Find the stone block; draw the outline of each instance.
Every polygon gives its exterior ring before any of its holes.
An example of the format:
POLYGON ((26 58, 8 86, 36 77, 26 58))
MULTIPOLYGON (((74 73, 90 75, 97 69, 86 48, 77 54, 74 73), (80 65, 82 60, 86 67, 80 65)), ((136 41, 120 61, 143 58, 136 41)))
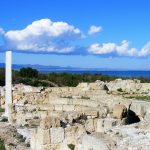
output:
POLYGON ((65 105, 69 104, 69 99, 67 98, 52 98, 54 99, 50 98, 49 100, 49 104, 51 104, 55 105, 56 104, 65 105))
POLYGON ((77 125, 78 128, 76 130, 76 135, 75 133, 76 137, 76 138, 80 138, 82 135, 86 134, 86 131, 84 126, 80 124, 77 125))
POLYGON ((73 99, 73 104, 76 105, 80 105, 81 106, 82 105, 82 101, 84 100, 81 99, 73 99))
POLYGON ((55 111, 63 111, 63 109, 62 105, 54 105, 55 109, 55 111))
POLYGON ((92 135, 84 135, 82 139, 82 150, 109 150, 109 148, 106 142, 107 141, 102 140, 104 139, 98 138, 96 136, 92 135))
POLYGON ((104 129, 105 131, 111 129, 111 128, 116 126, 117 124, 117 120, 112 118, 105 118, 104 121, 104 129))
POLYGON ((85 124, 85 127, 86 131, 90 132, 90 133, 95 131, 94 123, 94 119, 88 119, 85 124))
POLYGON ((87 110, 89 111, 86 111, 83 113, 87 116, 92 116, 90 117, 94 118, 98 117, 98 111, 92 110, 87 110))
POLYGON ((40 123, 40 127, 43 129, 48 129, 52 127, 60 127, 60 119, 59 118, 51 117, 47 117, 43 119, 42 119, 40 123))
POLYGON ((71 126, 66 128, 65 129, 65 139, 69 145, 71 143, 74 144, 75 142, 75 134, 78 127, 76 126, 71 126))
POLYGON ((39 105, 39 109, 43 111, 53 111, 54 110, 54 106, 53 105, 49 105, 45 104, 47 105, 39 105))
POLYGON ((104 119, 97 119, 96 132, 104 132, 104 119))
POLYGON ((40 128, 38 128, 37 131, 37 138, 38 142, 42 145, 50 144, 50 130, 48 129, 44 130, 40 128))
POLYGON ((74 105, 63 105, 63 111, 74 111, 75 107, 74 105))
POLYGON ((95 101, 93 101, 89 99, 83 99, 82 105, 84 106, 93 107, 98 107, 99 105, 100 104, 95 101))
POLYGON ((125 105, 120 104, 116 104, 113 108, 113 117, 117 119, 121 119, 125 117, 127 112, 127 109, 125 105))
POLYGON ((42 119, 44 119, 46 116, 47 118, 48 112, 46 111, 38 111, 39 115, 41 118, 42 119))
POLYGON ((51 144, 56 144, 61 143, 64 139, 64 129, 61 127, 57 127, 59 128, 51 128, 50 130, 51 140, 51 144))

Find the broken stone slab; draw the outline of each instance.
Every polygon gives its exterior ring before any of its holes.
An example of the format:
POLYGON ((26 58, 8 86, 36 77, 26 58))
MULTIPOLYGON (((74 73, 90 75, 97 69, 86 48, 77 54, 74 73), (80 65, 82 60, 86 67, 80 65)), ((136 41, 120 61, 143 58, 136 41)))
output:
POLYGON ((113 111, 113 117, 117 119, 121 119, 125 117, 126 117, 127 111, 127 109, 125 105, 120 104, 116 104, 115 106, 114 104, 113 111))
POLYGON ((97 119, 97 122, 95 124, 95 128, 96 132, 104 132, 116 126, 120 123, 118 119, 109 118, 105 118, 103 119, 97 119))
POLYGON ((88 119, 87 121, 86 119, 85 126, 86 131, 90 132, 90 133, 95 131, 94 120, 95 119, 88 119))

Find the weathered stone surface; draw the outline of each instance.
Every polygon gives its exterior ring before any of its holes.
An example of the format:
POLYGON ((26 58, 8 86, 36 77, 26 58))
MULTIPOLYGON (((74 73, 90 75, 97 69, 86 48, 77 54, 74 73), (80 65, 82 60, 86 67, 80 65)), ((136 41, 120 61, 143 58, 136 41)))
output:
POLYGON ((61 143, 64 139, 64 129, 61 127, 57 127, 59 128, 52 128, 50 129, 51 141, 52 144, 56 144, 61 143))
MULTIPOLYGON (((150 94, 150 84, 145 84, 146 88, 140 88, 141 85, 142 84, 135 80, 132 81, 130 80, 123 81, 121 80, 117 80, 109 83, 105 83, 100 81, 93 83, 85 83, 80 86, 76 87, 59 87, 55 88, 51 87, 49 88, 43 89, 32 87, 27 87, 27 90, 24 90, 24 85, 15 85, 15 88, 13 90, 14 99, 13 104, 15 105, 15 109, 11 115, 13 116, 9 119, 9 123, 15 123, 19 126, 26 127, 35 127, 39 126, 34 135, 31 139, 31 147, 33 147, 33 150, 52 150, 50 149, 59 150, 69 150, 67 145, 72 143, 76 146, 75 150, 93 149, 99 148, 100 144, 105 145, 111 145, 112 141, 116 141, 116 146, 108 148, 114 150, 118 148, 123 149, 127 148, 130 144, 130 140, 128 140, 128 135, 131 140, 131 137, 136 141, 142 141, 142 148, 145 150, 147 143, 144 142, 150 137, 149 132, 149 125, 150 103, 148 102, 132 99, 125 100, 126 94, 130 97, 131 95, 136 96, 140 95, 149 96, 150 94), (92 143, 84 147, 84 141, 82 144, 82 136, 89 132, 92 133, 92 143), (140 122, 135 124, 127 125, 131 119, 135 119, 135 117, 139 118, 140 122), (107 92, 105 88, 105 84, 110 86, 116 92, 107 92), (138 138, 133 137, 132 132, 131 127, 136 128, 137 132, 136 134, 138 138), (125 125, 125 127, 132 133, 131 135, 125 133, 127 130, 124 131, 124 126, 121 125, 125 125), (95 132, 103 136, 98 137, 93 135, 95 132), (125 115, 128 107, 128 112, 132 112, 125 115), (123 146, 117 145, 119 143, 120 145, 123 140, 123 146), (138 125, 142 122, 144 122, 143 125, 138 125), (100 139, 100 143, 94 141, 99 141, 100 139), (149 122, 146 125, 145 122, 149 122), (142 128, 143 130, 139 129, 137 128, 142 128), (128 146, 126 143, 127 140, 128 146)), ((1 102, 4 106, 4 97, 1 97, 1 102)), ((133 149, 134 143, 131 145, 133 149)))
POLYGON ((58 118, 51 117, 47 117, 43 119, 42 119, 40 123, 40 127, 43 129, 50 129, 52 127, 60 127, 60 119, 58 118))
POLYGON ((75 136, 77 128, 79 127, 76 126, 72 126, 65 128, 65 139, 69 145, 71 142, 73 145, 76 141, 75 136))
POLYGON ((74 105, 63 105, 63 111, 74 111, 75 107, 74 109, 74 105))
POLYGON ((49 129, 45 130, 44 130, 40 128, 36 128, 38 129, 33 129, 31 137, 31 143, 30 141, 31 145, 31 149, 34 150, 39 150, 43 149, 44 145, 49 145, 50 143, 50 130, 49 129))
POLYGON ((86 131, 84 126, 79 124, 76 126, 78 127, 76 131, 76 138, 78 138, 84 135, 85 133, 86 135, 86 131))
POLYGON ((142 87, 142 83, 141 85, 140 80, 127 80, 117 79, 114 81, 112 81, 106 84, 109 91, 113 91, 118 92, 120 91, 123 92, 121 91, 130 92, 128 93, 133 92, 138 92, 142 87))
POLYGON ((85 124, 85 127, 86 131, 90 132, 90 133, 95 131, 94 123, 94 119, 88 119, 85 124))
POLYGON ((96 132, 104 132, 104 119, 97 119, 96 132))
POLYGON ((89 149, 94 150, 101 150, 99 149, 104 150, 109 150, 109 147, 108 147, 106 142, 104 141, 102 140, 104 139, 100 139, 92 135, 84 135, 82 139, 82 143, 80 147, 80 150, 91 150, 89 149))
POLYGON ((126 113, 127 113, 127 109, 125 105, 120 104, 116 104, 113 108, 113 117, 119 119, 123 119, 121 118, 125 117, 126 113))
POLYGON ((55 111, 63 111, 63 105, 54 105, 55 109, 55 111))

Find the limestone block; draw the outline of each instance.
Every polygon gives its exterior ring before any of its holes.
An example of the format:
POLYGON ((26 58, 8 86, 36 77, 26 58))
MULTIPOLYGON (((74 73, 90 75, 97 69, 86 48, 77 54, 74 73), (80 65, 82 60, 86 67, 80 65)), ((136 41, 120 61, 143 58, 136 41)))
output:
POLYGON ((97 136, 91 135, 84 135, 82 139, 82 150, 109 150, 109 147, 108 147, 106 142, 104 141, 103 140, 103 139, 95 137, 97 136))
POLYGON ((89 111, 86 111, 83 113, 87 116, 92 116, 90 117, 94 118, 98 117, 98 111, 92 110, 87 110, 89 111))
POLYGON ((79 83, 77 87, 77 88, 81 90, 86 91, 90 90, 89 83, 83 82, 85 83, 79 83))
POLYGON ((117 125, 117 120, 112 118, 105 118, 104 121, 104 129, 105 131, 112 128, 113 127, 117 125))
POLYGON ((75 112, 76 111, 80 111, 81 113, 82 109, 82 106, 78 106, 78 105, 74 107, 75 112))
POLYGON ((55 117, 58 118, 56 117, 60 118, 62 111, 48 111, 48 116, 53 117, 55 117))
POLYGON ((63 105, 63 111, 74 111, 75 107, 74 109, 74 105, 63 105))
POLYGON ((50 129, 51 141, 52 144, 56 144, 61 143, 64 139, 64 129, 61 127, 57 127, 59 128, 52 128, 50 129))
POLYGON ((49 117, 45 117, 47 118, 42 119, 40 123, 40 127, 43 129, 48 129, 52 127, 60 127, 60 119, 59 118, 49 117))
POLYGON ((40 115, 41 119, 44 119, 46 116, 47 118, 48 112, 46 111, 38 111, 39 115, 40 115))
POLYGON ((47 111, 53 111, 54 110, 54 106, 53 105, 49 105, 45 104, 44 105, 40 105, 38 106, 40 110, 47 111))
POLYGON ((104 119, 97 119, 96 132, 104 132, 104 119))
POLYGON ((83 99, 73 99, 73 104, 76 105, 82 105, 82 103, 83 99))
POLYGON ((89 99, 83 99, 82 105, 84 106, 93 107, 98 107, 99 105, 100 104, 96 102, 98 101, 93 101, 89 99))
POLYGON ((125 105, 120 104, 116 104, 113 108, 113 117, 119 119, 121 119, 125 117, 127 112, 127 109, 125 105))
POLYGON ((135 115, 137 115, 141 117, 145 117, 143 116, 147 113, 145 112, 149 112, 149 110, 150 104, 146 102, 140 101, 134 101, 131 105, 130 110, 131 110, 137 114, 135 115))
POLYGON ((37 133, 37 139, 40 144, 41 142, 41 145, 50 144, 50 130, 48 129, 44 130, 40 128, 38 128, 37 133))
POLYGON ((90 132, 90 133, 95 131, 94 123, 94 119, 88 119, 85 124, 85 127, 86 131, 90 132))
POLYGON ((33 129, 32 131, 30 145, 31 143, 31 150, 41 150, 45 147, 43 146, 46 145, 50 144, 50 130, 48 129, 49 130, 44 130, 40 128, 35 128, 37 129, 33 129))
POLYGON ((54 104, 52 105, 58 104, 65 105, 69 104, 69 99, 67 98, 56 98, 50 97, 49 100, 49 104, 54 104))
POLYGON ((84 126, 80 124, 77 125, 78 128, 76 130, 76 138, 78 138, 87 133, 86 132, 86 131, 84 126))
POLYGON ((66 128, 65 129, 65 139, 69 145, 71 143, 74 144, 75 142, 75 134, 78 127, 76 126, 71 126, 66 128))
POLYGON ((62 105, 54 105, 55 109, 55 111, 63 111, 63 109, 62 105))

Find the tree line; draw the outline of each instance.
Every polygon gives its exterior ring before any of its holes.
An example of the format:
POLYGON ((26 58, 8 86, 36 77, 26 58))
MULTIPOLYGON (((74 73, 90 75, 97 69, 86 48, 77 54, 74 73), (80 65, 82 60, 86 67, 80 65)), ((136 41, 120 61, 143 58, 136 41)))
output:
MULTIPOLYGON (((81 74, 63 73, 51 73, 45 74, 38 71, 38 70, 28 67, 26 68, 22 68, 19 70, 13 70, 12 73, 13 84, 17 84, 22 83, 27 85, 36 86, 44 86, 46 87, 51 86, 49 87, 58 86, 68 86, 73 87, 77 86, 80 82, 95 82, 96 80, 107 81, 109 81, 108 82, 116 79, 117 77, 107 75, 97 74, 81 74)), ((5 70, 6 69, 2 68, 0 70, 0 86, 4 86, 5 84, 5 70)), ((140 81, 143 82, 150 82, 150 78, 139 77, 138 79, 142 80, 140 81)), ((128 78, 122 77, 123 79, 127 79, 128 78)))

